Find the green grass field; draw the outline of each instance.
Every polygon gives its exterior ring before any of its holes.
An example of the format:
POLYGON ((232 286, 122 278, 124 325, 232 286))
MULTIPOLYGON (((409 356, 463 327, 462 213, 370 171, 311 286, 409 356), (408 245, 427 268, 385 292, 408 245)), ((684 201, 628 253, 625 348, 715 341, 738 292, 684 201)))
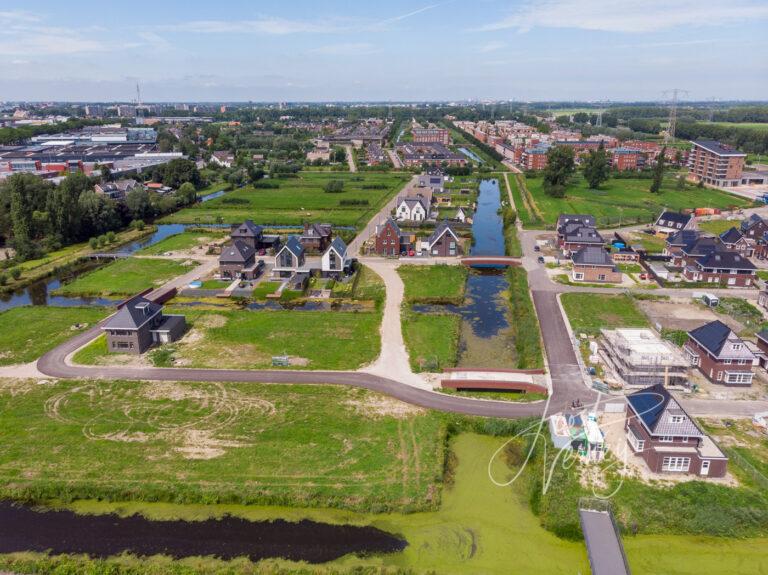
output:
POLYGON ((617 226, 651 222, 663 209, 679 210, 685 208, 710 207, 724 209, 734 207, 746 207, 750 205, 750 201, 716 190, 699 188, 690 186, 683 190, 677 190, 672 179, 665 180, 662 194, 652 194, 648 191, 651 181, 647 179, 611 179, 598 190, 590 190, 581 173, 573 177, 573 183, 568 187, 565 198, 553 198, 544 193, 542 177, 526 179, 527 187, 537 208, 542 214, 543 226, 524 204, 520 210, 524 224, 534 227, 553 227, 560 213, 583 213, 595 215, 599 227, 617 226))
MULTIPOLYGON (((82 501, 70 506, 80 513, 116 512, 124 516, 140 513, 157 520, 198 520, 230 514, 254 521, 280 519, 295 521, 306 519, 337 524, 371 525, 404 536, 409 544, 402 552, 379 556, 359 557, 349 555, 322 566, 309 566, 281 560, 269 560, 255 566, 247 561, 225 562, 211 558, 191 558, 171 563, 162 557, 140 558, 124 556, 107 560, 115 575, 137 575, 165 573, 190 575, 239 572, 248 573, 294 572, 343 575, 366 573, 437 573, 448 575, 567 575, 590 572, 584 542, 560 539, 541 527, 539 518, 531 512, 524 482, 519 480, 506 487, 496 487, 488 478, 489 460, 506 439, 463 433, 450 442, 453 455, 453 484, 444 488, 439 509, 420 513, 356 513, 345 510, 231 505, 183 505, 160 503, 82 501), (125 566, 125 571, 113 570, 120 565, 125 566)), ((633 575, 719 575, 723 573, 762 573, 768 538, 738 539, 668 534, 624 536, 623 541, 633 575)), ((54 559, 50 563, 70 563, 70 569, 36 571, 38 554, 0 555, 0 567, 16 572, 59 573, 99 572, 86 570, 89 560, 81 557, 54 559)), ((360 417, 352 422, 351 432, 370 438, 374 445, 388 446, 387 441, 399 445, 399 436, 386 433, 381 438, 382 420, 360 422, 360 417)), ((497 456, 489 468, 497 480, 508 481, 512 475, 508 467, 497 456)), ((375 477, 386 477, 385 470, 399 472, 400 468, 390 461, 385 461, 386 467, 375 477)), ((319 461, 324 470, 331 464, 310 452, 309 461, 319 461)), ((297 464, 282 458, 276 460, 278 468, 297 464)), ((239 468, 246 465, 244 457, 232 463, 239 468)), ((269 427, 263 439, 268 441, 272 433, 269 427)), ((258 461, 266 456, 254 449, 258 461)), ((426 439, 433 432, 429 431, 418 436, 426 439)), ((198 466, 193 464, 189 472, 197 473, 198 466)), ((353 441, 353 452, 361 443, 353 441)), ((125 449, 125 443, 112 447, 125 449)), ((74 469, 77 478, 83 470, 74 469)), ((339 417, 334 411, 334 426, 339 417)), ((328 453, 332 461, 338 456, 328 453)))
POLYGON ((48 351, 101 320, 109 314, 109 309, 98 307, 65 307, 27 306, 14 308, 0 313, 0 365, 8 365, 32 362, 48 351), (81 327, 74 327, 79 323, 81 327))
POLYGON ((459 339, 461 326, 461 316, 452 313, 438 314, 434 313, 426 314, 419 313, 403 308, 402 315, 402 327, 404 340, 409 353, 410 365, 415 372, 437 372, 447 367, 454 367, 457 363, 459 339))
MULTIPOLYGON (((195 367, 254 369, 272 367, 272 357, 286 354, 292 357, 292 368, 346 370, 355 369, 377 358, 380 348, 379 326, 381 315, 374 312, 282 311, 203 310, 186 307, 174 308, 170 305, 167 312, 185 314, 189 327, 186 337, 170 346, 177 364, 195 367), (334 345, 323 345, 332 340, 334 345)), ((88 364, 113 362, 114 355, 106 352, 106 347, 97 339, 75 356, 77 360, 88 364)))
POLYGON ((160 259, 149 259, 131 257, 118 260, 94 271, 79 277, 73 281, 60 287, 55 293, 61 295, 86 295, 117 296, 132 295, 148 288, 160 286, 175 277, 183 274, 190 270, 190 266, 183 265, 180 261, 160 259))
POLYGON ((583 293, 566 293, 561 296, 561 301, 570 322, 572 329, 577 336, 579 333, 598 334, 601 328, 611 329, 626 327, 645 327, 649 325, 648 320, 636 305, 634 300, 630 297, 625 295, 618 295, 583 293))
POLYGON ((468 272, 466 267, 458 265, 403 265, 398 267, 398 272, 405 285, 405 298, 408 303, 424 302, 447 303, 445 302, 459 303, 463 300, 468 272))
POLYGON ((194 247, 205 244, 225 237, 224 232, 200 231, 183 232, 169 237, 153 245, 145 247, 138 252, 143 255, 161 255, 167 252, 172 252, 188 250, 194 247))
POLYGON ((328 173, 314 172, 300 173, 298 178, 273 179, 280 187, 275 189, 247 187, 233 191, 219 198, 183 209, 164 218, 164 223, 237 223, 249 218, 260 224, 289 225, 299 225, 306 221, 328 222, 337 225, 362 226, 380 209, 382 205, 402 188, 411 176, 401 173, 384 173, 362 172, 352 174, 341 172, 328 173), (331 180, 344 180, 344 191, 340 193, 325 193, 324 185, 331 180), (367 201, 368 205, 341 205, 342 201, 367 201))
POLYGON ((742 123, 736 122, 724 122, 717 121, 713 122, 701 122, 708 124, 732 128, 751 129, 751 130, 768 131, 768 123, 746 122, 742 123))
POLYGON ((229 503, 335 507, 364 510, 409 510, 433 508, 438 502, 443 450, 439 419, 422 410, 361 389, 333 386, 105 381, 64 381, 44 386, 19 380, 0 382, 0 440, 5 448, 0 453, 0 492, 5 498, 33 494, 37 498, 169 501, 188 503, 229 503))
POLYGON ((738 229, 740 228, 741 220, 714 220, 710 221, 701 221, 697 223, 700 230, 713 234, 718 235, 726 231, 732 227, 738 229))

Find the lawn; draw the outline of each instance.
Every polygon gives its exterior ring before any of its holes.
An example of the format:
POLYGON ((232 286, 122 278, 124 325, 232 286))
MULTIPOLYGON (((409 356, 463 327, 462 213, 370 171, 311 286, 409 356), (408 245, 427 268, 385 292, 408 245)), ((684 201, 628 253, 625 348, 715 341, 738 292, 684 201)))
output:
MULTIPOLYGON (((746 207, 750 205, 750 201, 716 190, 689 186, 684 190, 676 190, 674 179, 666 178, 661 194, 652 194, 648 191, 651 181, 647 179, 611 179, 598 190, 590 190, 581 174, 577 174, 568 188, 565 198, 553 198, 544 193, 542 178, 527 178, 526 184, 536 206, 541 213, 545 227, 553 227, 560 213, 588 213, 596 217, 598 227, 606 227, 651 222, 663 209, 678 210, 685 208, 710 207, 724 209, 734 207, 746 207)), ((527 214, 524 219, 538 227, 535 216, 527 214)))
POLYGON ((299 225, 308 220, 348 226, 362 227, 394 195, 400 191, 409 178, 410 174, 361 172, 352 174, 341 172, 326 173, 316 172, 299 173, 299 177, 269 180, 280 187, 274 188, 256 188, 249 186, 230 192, 219 198, 183 209, 164 218, 164 223, 237 223, 249 218, 260 224, 289 225, 299 225), (331 180, 344 180, 344 187, 342 193, 326 193, 323 187, 331 180))
POLYGON ((32 380, 0 382, 0 442, 0 492, 4 498, 30 496, 38 498, 166 501, 184 503, 232 503, 335 507, 363 510, 413 510, 434 508, 439 500, 439 482, 442 471, 442 434, 438 418, 420 409, 362 389, 332 386, 108 381, 64 381, 42 387, 32 380))
POLYGON ((630 296, 624 295, 594 294, 590 293, 567 293, 560 296, 562 304, 565 310, 572 329, 575 334, 585 333, 594 335, 598 334, 601 328, 611 329, 629 327, 648 327, 649 323, 646 317, 636 305, 634 300, 630 296))
MULTIPOLYGON (((380 348, 379 324, 381 317, 377 312, 295 311, 205 310, 181 307, 167 311, 185 315, 189 326, 187 334, 183 339, 169 346, 177 363, 190 367, 256 369, 272 367, 272 356, 289 355, 292 360, 291 368, 352 370, 372 361, 378 356, 380 348)), ((76 356, 85 363, 110 363, 114 356, 106 351, 97 339, 76 356)))
POLYGON ((399 274, 405 285, 405 300, 410 303, 449 303, 460 304, 464 297, 466 281, 469 272, 465 266, 439 264, 441 265, 403 265, 397 268, 399 274))
POLYGON ((631 244, 639 244, 650 254, 662 253, 666 246, 666 239, 653 235, 644 233, 631 233, 629 240, 631 244))
POLYGON ((741 220, 711 220, 709 221, 701 221, 697 223, 700 230, 716 235, 719 235, 733 227, 740 229, 741 220))
POLYGON ((198 230, 200 231, 188 231, 170 236, 153 245, 145 247, 138 252, 143 255, 161 255, 167 252, 185 251, 202 244, 206 244, 224 237, 224 232, 217 232, 198 230))
POLYGON ((0 313, 0 365, 18 364, 32 362, 51 349, 76 335, 83 330, 109 315, 109 309, 100 307, 66 307, 24 306, 10 309, 0 313))
MULTIPOLYGON (((449 575, 489 574, 564 575, 590 572, 585 543, 561 539, 542 528, 539 518, 531 512, 525 481, 518 481, 507 487, 498 487, 488 480, 489 462, 506 438, 464 433, 451 440, 450 484, 444 488, 439 509, 421 513, 354 513, 345 510, 231 505, 182 505, 161 503, 84 501, 71 506, 82 513, 116 512, 124 516, 140 512, 151 518, 199 520, 227 513, 253 521, 281 519, 296 521, 306 519, 337 524, 371 525, 403 536, 410 543, 402 552, 368 557, 346 556, 323 566, 310 567, 281 560, 264 561, 264 572, 360 573, 439 573, 449 575)), ((738 539, 672 535, 627 536, 623 538, 632 572, 636 575, 718 575, 722 573, 762 573, 768 538, 738 539)), ((374 446, 402 445, 399 434, 382 434, 382 420, 353 419, 351 429, 340 429, 339 435, 352 437, 354 451, 359 445, 358 436, 369 437, 374 446)), ((262 572, 246 561, 225 562, 210 558, 192 558, 174 563, 188 575, 197 573, 262 572)), ((133 566, 132 575, 160 573, 167 560, 157 557, 137 559, 127 556, 108 560, 111 565, 133 566)), ((324 435, 321 444, 298 450, 326 470, 339 456, 324 449, 330 440, 324 435), (328 454, 329 460, 320 459, 320 454, 328 454)), ((35 555, 18 555, 18 564, 0 556, 0 567, 16 572, 35 572, 35 555)), ((56 573, 89 572, 86 557, 52 559, 51 564, 71 562, 69 569, 60 568, 56 573)), ((510 480, 511 472, 498 456, 489 469, 497 480, 510 480)), ((387 461, 376 477, 387 478, 386 470, 395 473, 406 468, 387 461)), ((303 463, 280 458, 275 460, 278 469, 303 463)), ((303 410, 302 415, 310 414, 306 427, 318 422, 314 410, 303 410)), ((244 456, 233 463, 238 469, 249 464, 244 456)), ((272 435, 269 428, 257 436, 267 441, 272 435)), ((331 424, 335 427, 340 414, 332 410, 331 424)), ((193 461, 189 471, 196 474, 200 464, 193 461)), ((252 451, 259 462, 266 455, 257 450, 252 451)), ((194 481, 184 481, 192 489, 199 488, 194 481)), ((77 478, 83 473, 82 467, 73 469, 77 478)), ((429 440, 432 430, 417 437, 429 440)), ((141 470, 147 459, 136 459, 141 470)), ((311 484, 310 496, 320 488, 311 484)), ((125 575, 127 571, 110 570, 117 575, 125 575)), ((343 472, 342 487, 349 475, 343 472)), ((365 489, 373 486, 354 482, 365 489)), ((421 417, 413 417, 415 427, 421 417)), ((365 449, 366 463, 371 455, 365 449)), ((291 453, 298 451, 292 442, 291 453)), ((311 428, 306 435, 315 436, 311 428)), ((80 434, 76 441, 85 442, 80 434)), ((223 482, 217 475, 214 482, 223 482)), ((411 465, 409 476, 416 468, 411 465)))
POLYGON ((62 286, 54 292, 59 295, 96 295, 107 296, 118 295, 122 296, 136 294, 148 288, 157 287, 176 277, 189 271, 190 267, 179 261, 162 259, 150 259, 131 257, 118 260, 85 275, 79 277, 72 282, 62 286))
POLYGON ((451 313, 419 313, 408 309, 404 306, 402 313, 402 327, 404 340, 409 353, 410 365, 415 372, 438 372, 447 367, 454 367, 457 362, 460 331, 462 319, 459 315, 451 313))

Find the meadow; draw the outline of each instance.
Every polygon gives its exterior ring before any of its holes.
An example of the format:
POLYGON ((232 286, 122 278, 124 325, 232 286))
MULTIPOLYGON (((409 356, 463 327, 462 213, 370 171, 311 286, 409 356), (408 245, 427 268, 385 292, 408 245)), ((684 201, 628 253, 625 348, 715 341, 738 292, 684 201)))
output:
POLYGON ((26 363, 34 361, 42 355, 108 315, 111 310, 99 307, 64 307, 26 306, 9 309, 0 313, 0 365, 8 365, 26 363))
POLYGON ((405 300, 410 303, 451 303, 460 304, 464 296, 466 281, 469 272, 465 266, 442 264, 438 265, 400 265, 397 270, 405 286, 405 300))
POLYGON ((590 189, 581 174, 576 174, 568 187, 564 198, 549 197, 544 191, 542 177, 524 179, 528 194, 523 190, 512 190, 516 201, 522 202, 518 207, 519 216, 527 228, 553 228, 560 213, 583 213, 595 215, 598 227, 607 227, 651 222, 665 209, 676 210, 706 207, 725 209, 749 207, 750 201, 716 190, 687 185, 684 190, 677 190, 674 178, 666 178, 660 194, 652 194, 648 191, 652 180, 639 178, 613 178, 596 190, 590 189))
POLYGON ((206 244, 225 237, 225 232, 215 232, 208 230, 199 230, 195 231, 187 231, 167 237, 159 242, 141 249, 138 253, 142 255, 161 255, 167 252, 186 251, 198 246, 206 244))
POLYGON ((42 386, 31 380, 5 380, 0 383, 0 440, 5 447, 0 453, 0 491, 1 497, 69 500, 95 498, 116 501, 158 501, 184 503, 223 503, 284 505, 381 511, 434 509, 439 501, 443 443, 440 420, 422 410, 362 389, 333 386, 109 381, 61 381, 42 386))
MULTIPOLYGON (((228 368, 249 369, 272 368, 272 356, 287 355, 291 357, 291 368, 315 369, 354 370, 378 357, 380 346, 379 326, 381 315, 375 312, 307 311, 258 311, 218 309, 207 310, 198 308, 168 306, 167 313, 185 314, 189 329, 183 339, 159 349, 167 349, 177 365, 206 368, 228 368), (323 345, 333 340, 334 346, 323 345)), ((87 364, 108 364, 115 362, 115 354, 108 353, 103 338, 98 338, 75 355, 75 361, 87 364)))
POLYGON ((299 172, 298 177, 264 180, 265 185, 276 185, 275 189, 248 186, 228 193, 221 197, 180 210, 163 218, 163 223, 239 223, 248 218, 265 225, 300 225, 306 221, 326 222, 338 225, 361 227, 394 195, 399 192, 410 178, 410 174, 362 172, 356 173, 335 172, 331 173, 313 172, 299 172), (344 181, 343 191, 336 193, 327 193, 324 188, 327 183, 334 180, 344 181))
POLYGON ((561 295, 561 302, 566 313, 574 334, 585 333, 592 335, 598 335, 601 328, 612 329, 626 327, 649 327, 648 319, 637 306, 633 298, 626 295, 619 295, 584 293, 566 293, 561 295))
POLYGON ((133 295, 146 289, 158 287, 170 280, 189 271, 191 266, 175 260, 129 257, 120 259, 79 277, 73 281, 63 285, 54 292, 58 295, 73 296, 77 295, 98 296, 122 296, 133 295))

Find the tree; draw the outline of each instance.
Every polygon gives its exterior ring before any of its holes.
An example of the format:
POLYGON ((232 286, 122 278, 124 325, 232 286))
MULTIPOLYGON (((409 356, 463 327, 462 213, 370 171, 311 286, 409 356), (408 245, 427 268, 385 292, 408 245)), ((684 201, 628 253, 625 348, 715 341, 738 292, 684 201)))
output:
POLYGON ((676 189, 679 190, 684 190, 686 187, 686 180, 684 175, 682 174, 681 174, 677 177, 676 182, 676 189))
POLYGON ((650 188, 650 192, 656 194, 661 193, 663 178, 665 167, 665 158, 666 146, 663 146, 657 158, 657 162, 653 170, 653 179, 650 188))
POLYGON ((609 171, 608 156, 601 141, 598 150, 590 150, 584 166, 584 176, 588 183, 590 189, 598 189, 600 185, 609 179, 610 172, 609 171))
POLYGON ((181 158, 177 158, 169 162, 161 167, 158 173, 163 184, 176 189, 186 182, 192 183, 196 188, 200 186, 202 182, 202 178, 198 170, 194 161, 181 158))
POLYGON ((330 193, 339 193, 343 191, 344 185, 344 180, 330 180, 325 184, 324 188, 325 192, 330 193))
POLYGON ((125 200, 125 203, 129 210, 133 219, 141 219, 151 215, 151 206, 148 192, 142 188, 137 188, 127 193, 125 200))
POLYGON ((185 182, 185 183, 181 185, 176 193, 177 198, 182 205, 190 205, 195 203, 197 198, 197 193, 194 185, 189 182, 185 182))
POLYGON ((565 146, 556 146, 549 149, 547 153, 547 166, 544 171, 543 178, 543 185, 545 193, 553 197, 564 197, 567 184, 569 180, 575 171, 575 156, 574 151, 571 147, 565 146))

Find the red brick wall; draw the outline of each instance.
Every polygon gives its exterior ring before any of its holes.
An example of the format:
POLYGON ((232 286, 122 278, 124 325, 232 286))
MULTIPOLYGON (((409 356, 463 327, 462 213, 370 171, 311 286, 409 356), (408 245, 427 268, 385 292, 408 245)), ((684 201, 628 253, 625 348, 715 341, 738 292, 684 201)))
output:
MULTIPOLYGON (((695 341, 690 339, 683 348, 688 347, 698 354, 700 360, 698 368, 705 377, 714 383, 725 385, 730 385, 725 382, 725 371, 736 372, 751 372, 752 368, 751 364, 744 365, 732 364, 726 364, 718 361, 714 358, 703 348, 695 341), (722 373, 723 380, 717 381, 718 373, 722 373)), ((745 384, 729 384, 735 386, 744 387, 745 384)))

